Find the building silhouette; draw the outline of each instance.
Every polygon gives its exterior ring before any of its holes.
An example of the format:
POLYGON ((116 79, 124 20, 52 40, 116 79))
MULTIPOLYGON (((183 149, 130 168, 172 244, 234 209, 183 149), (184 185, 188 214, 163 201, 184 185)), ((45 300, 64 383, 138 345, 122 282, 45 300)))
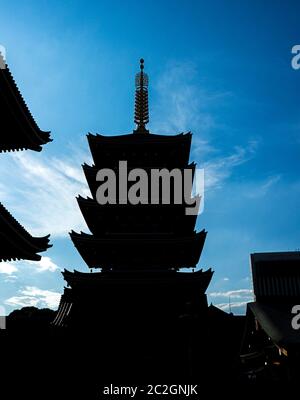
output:
POLYGON ((101 272, 87 273, 65 270, 63 274, 68 286, 64 292, 54 325, 68 327, 97 327, 102 331, 104 325, 126 325, 146 327, 148 331, 160 324, 167 325, 177 323, 179 318, 189 311, 198 316, 207 306, 205 291, 212 277, 212 271, 181 272, 183 268, 195 268, 199 260, 206 236, 205 230, 195 233, 196 215, 185 215, 185 202, 164 204, 161 197, 156 204, 132 204, 121 200, 99 205, 96 198, 97 185, 96 174, 100 169, 108 168, 116 172, 117 181, 119 177, 118 165, 120 161, 126 161, 129 169, 140 168, 147 172, 154 168, 171 170, 176 169, 182 171, 186 168, 194 172, 195 164, 189 164, 189 156, 191 141, 191 133, 168 136, 153 134, 146 129, 146 125, 149 120, 148 109, 148 78, 143 69, 144 65, 141 59, 141 69, 136 78, 135 109, 135 120, 137 127, 131 134, 116 136, 88 135, 88 141, 94 162, 94 166, 82 165, 93 198, 77 198, 79 207, 92 234, 71 232, 70 236, 75 246, 90 269, 100 269, 101 272))
POLYGON ((300 327, 297 323, 293 324, 293 320, 300 310, 300 252, 289 252, 257 253, 250 254, 255 301, 247 304, 246 322, 245 331, 241 351, 241 356, 244 372, 253 380, 271 382, 297 382, 300 375, 300 327), (299 309, 293 310, 299 304, 299 309))
MULTIPOLYGON (((0 114, 1 118, 0 127, 0 152, 5 152, 27 150, 41 151, 43 145, 51 141, 50 136, 50 132, 45 132, 40 129, 31 114, 13 78, 11 73, 0 52, 0 114)), ((38 253, 45 251, 50 247, 49 242, 49 235, 42 237, 33 237, 11 214, 1 202, 0 205, 0 233, 1 237, 0 248, 0 261, 8 261, 24 259, 38 261, 42 258, 38 253)))

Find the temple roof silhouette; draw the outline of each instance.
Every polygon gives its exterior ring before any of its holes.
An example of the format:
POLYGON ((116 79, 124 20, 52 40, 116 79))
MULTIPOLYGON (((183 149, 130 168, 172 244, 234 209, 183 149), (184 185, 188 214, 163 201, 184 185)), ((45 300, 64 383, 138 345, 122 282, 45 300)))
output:
POLYGON ((42 237, 33 237, 27 231, 9 212, 0 202, 0 233, 1 237, 0 252, 0 261, 7 261, 24 259, 38 261, 42 258, 38 253, 45 251, 51 246, 49 243, 49 235, 42 237))
POLYGON ((294 311, 294 306, 299 304, 300 286, 300 251, 290 252, 276 252, 254 253, 250 255, 255 301, 247 303, 246 321, 241 350, 241 359, 247 373, 253 374, 260 369, 265 373, 272 366, 288 366, 288 370, 281 369, 282 378, 286 374, 290 375, 290 379, 299 378, 299 355, 300 341, 299 328, 293 322, 294 317, 298 319, 298 311, 294 311))
MULTIPOLYGON (((160 227, 160 232, 165 234, 172 232, 178 237, 184 233, 188 234, 193 231, 196 223, 197 215, 192 215, 186 218, 185 209, 179 204, 108 204, 104 208, 90 197, 84 198, 78 195, 77 200, 79 208, 90 231, 95 235, 104 234, 115 234, 123 232, 128 232, 130 227, 131 234, 151 234, 151 232, 155 232, 158 226, 160 227), (147 222, 147 231, 146 229, 143 221, 147 222)), ((95 185, 91 185, 91 190, 94 197, 96 192, 96 178, 94 181, 95 185)))
MULTIPOLYGON (((93 282, 97 285, 117 284, 124 283, 124 281, 128 280, 134 285, 148 284, 152 281, 157 282, 157 276, 159 276, 160 282, 165 284, 167 286, 177 285, 181 286, 185 282, 189 284, 193 284, 199 287, 199 282, 202 286, 203 293, 207 288, 214 272, 210 269, 204 271, 201 269, 191 273, 187 272, 165 271, 160 270, 153 274, 151 270, 145 271, 118 271, 112 274, 110 273, 96 272, 92 273, 93 282), (146 275, 147 279, 144 279, 146 275)), ((71 272, 66 269, 62 273, 65 279, 71 287, 81 286, 85 280, 88 287, 89 287, 91 280, 91 275, 80 271, 75 270, 71 272)))
POLYGON ((1 121, 1 129, 0 152, 11 151, 17 151, 26 149, 30 149, 36 151, 41 151, 43 145, 51 141, 50 132, 43 131, 39 128, 30 111, 7 65, 3 68, 0 68, 0 99, 1 121))
POLYGON ((89 133, 87 137, 94 163, 98 168, 104 166, 107 168, 112 168, 117 166, 119 161, 127 158, 128 166, 143 167, 151 166, 152 168, 159 167, 172 168, 175 164, 177 168, 184 167, 188 164, 191 144, 192 135, 190 132, 186 133, 182 133, 175 135, 162 135, 150 133, 145 134, 136 134, 132 133, 123 135, 110 136, 106 136, 98 134, 94 135, 89 133))
POLYGON ((299 303, 300 291, 300 252, 295 251, 293 252, 277 252, 255 253, 250 255, 251 262, 255 302, 248 303, 247 314, 252 313, 268 336, 277 344, 281 346, 288 346, 296 343, 300 344, 300 336, 298 330, 293 329, 291 322, 292 316, 291 311, 294 305, 299 303))
MULTIPOLYGON (((26 149, 30 149, 36 151, 41 151, 43 145, 51 141, 49 133, 41 131, 32 116, 17 86, 7 65, 4 63, 0 69, 0 117, 1 121, 0 130, 1 135, 0 142, 0 152, 13 151, 18 151, 26 149)), ((42 237, 34 237, 20 224, 4 206, 0 202, 0 234, 1 238, 0 247, 0 261, 7 261, 24 259, 38 261, 42 258, 38 253, 45 251, 51 246, 49 243, 49 235, 42 237)))
POLYGON ((251 261, 253 281, 253 285, 256 301, 275 301, 277 298, 284 302, 288 301, 291 303, 300 297, 300 252, 275 252, 271 253, 255 253, 251 254, 251 261))
POLYGON ((75 246, 84 260, 90 268, 115 269, 124 268, 128 269, 149 268, 168 269, 195 268, 200 257, 206 236, 206 230, 196 233, 193 232, 186 236, 165 235, 164 233, 156 233, 152 234, 147 232, 143 235, 134 233, 122 233, 100 237, 81 232, 80 234, 73 231, 69 234, 75 246))

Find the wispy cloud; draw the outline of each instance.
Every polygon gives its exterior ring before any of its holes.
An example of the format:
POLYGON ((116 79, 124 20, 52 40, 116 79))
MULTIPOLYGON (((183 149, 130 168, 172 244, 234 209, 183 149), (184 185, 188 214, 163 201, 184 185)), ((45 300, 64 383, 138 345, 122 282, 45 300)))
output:
POLYGON ((212 300, 215 306, 227 312, 232 311, 238 314, 244 314, 247 303, 253 301, 253 291, 250 289, 238 289, 236 290, 220 291, 212 292, 208 293, 209 298, 212 300), (215 303, 214 300, 219 301, 223 301, 219 303, 215 303))
POLYGON ((265 196, 269 191, 274 186, 279 182, 281 178, 281 174, 275 174, 277 175, 270 176, 262 182, 256 181, 252 188, 249 187, 246 193, 245 194, 246 197, 253 198, 257 198, 265 196))
POLYGON ((200 165, 204 168, 205 174, 205 187, 207 190, 220 188, 224 182, 230 177, 234 168, 245 163, 253 158, 255 154, 256 146, 257 146, 256 142, 250 141, 246 147, 236 146, 233 153, 229 155, 224 155, 219 157, 213 158, 205 162, 200 165))
POLYGON ((234 146, 232 152, 228 154, 222 153, 215 145, 213 139, 213 133, 216 128, 220 128, 221 124, 217 121, 217 117, 214 108, 220 103, 230 99, 234 95, 229 92, 211 92, 200 86, 197 80, 197 69, 193 63, 174 63, 169 65, 158 81, 155 89, 158 94, 158 98, 151 117, 153 130, 164 133, 173 134, 190 130, 194 133, 192 145, 192 156, 197 162, 200 156, 201 158, 200 166, 205 170, 205 190, 220 188, 225 181, 231 176, 233 170, 240 165, 252 159, 255 155, 256 149, 258 144, 257 141, 249 141, 245 146, 234 146))
POLYGON ((56 309, 58 306, 61 294, 50 290, 44 290, 34 286, 27 286, 24 288, 19 290, 17 295, 9 298, 5 300, 5 304, 15 307, 24 307, 28 306, 43 307, 48 307, 54 309, 56 309))
POLYGON ((83 161, 89 160, 90 157, 82 155, 82 159, 73 158, 57 159, 57 157, 46 157, 39 154, 27 153, 8 154, 1 164, 1 176, 2 182, 6 182, 4 199, 5 205, 33 235, 44 235, 49 233, 53 236, 61 237, 66 235, 71 229, 80 230, 86 228, 83 219, 77 205, 75 197, 79 194, 85 195, 90 194, 80 166, 83 161))
POLYGON ((40 261, 36 261, 24 260, 8 262, 0 262, 0 274, 5 274, 10 276, 14 276, 16 278, 18 273, 21 273, 27 270, 28 271, 39 273, 46 272, 54 272, 60 269, 58 265, 53 262, 50 257, 43 256, 40 261))
POLYGON ((234 311, 235 313, 240 314, 244 314, 245 312, 245 308, 248 302, 246 301, 242 301, 240 302, 231 302, 215 304, 215 306, 226 312, 234 311))
POLYGON ((192 130, 198 135, 202 135, 202 143, 205 144, 205 137, 217 123, 215 118, 208 108, 212 104, 218 102, 231 95, 229 92, 210 92, 196 84, 197 72, 195 64, 188 62, 173 62, 168 65, 158 80, 154 88, 157 94, 157 101, 154 105, 151 117, 153 131, 157 131, 168 134, 172 134, 188 130, 192 130))
POLYGON ((17 266, 12 263, 4 262, 0 262, 0 274, 11 275, 12 275, 19 270, 18 269, 17 266))
POLYGON ((32 261, 27 261, 27 265, 28 263, 35 271, 40 273, 45 271, 54 272, 60 269, 58 265, 57 265, 52 261, 50 257, 45 256, 43 257, 42 257, 40 261, 36 262, 32 261))
POLYGON ((215 297, 236 298, 240 299, 241 298, 252 298, 253 296, 253 291, 250 289, 240 289, 236 290, 227 291, 221 292, 223 291, 217 292, 213 292, 209 293, 210 297, 215 297))

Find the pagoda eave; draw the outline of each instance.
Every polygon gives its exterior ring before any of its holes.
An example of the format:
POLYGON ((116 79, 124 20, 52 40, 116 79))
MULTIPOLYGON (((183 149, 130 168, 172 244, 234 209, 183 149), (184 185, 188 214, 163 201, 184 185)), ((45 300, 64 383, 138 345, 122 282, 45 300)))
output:
POLYGON ((118 160, 123 160, 128 162, 128 167, 133 167, 135 168, 148 166, 160 168, 178 168, 188 166, 191 141, 191 133, 175 135, 156 135, 152 134, 146 135, 130 134, 118 136, 105 136, 88 134, 87 136, 94 163, 97 167, 113 168, 118 165, 118 160))
POLYGON ((162 235, 121 235, 105 236, 100 238, 84 233, 79 234, 74 232, 69 233, 75 246, 87 264, 90 268, 115 269, 144 269, 148 267, 155 269, 166 269, 195 268, 199 260, 206 237, 206 230, 186 237, 181 237, 162 235))
POLYGON ((153 270, 146 271, 130 273, 130 271, 117 271, 108 273, 102 272, 85 273, 74 270, 74 272, 65 269, 62 273, 68 285, 74 288, 92 288, 96 286, 100 288, 103 284, 104 288, 108 285, 124 285, 128 284, 140 286, 141 285, 146 285, 146 286, 155 284, 168 285, 178 285, 180 286, 185 284, 198 286, 201 290, 200 292, 205 292, 211 280, 213 273, 211 269, 204 271, 202 269, 194 272, 162 271, 151 271, 153 270))
POLYGON ((0 205, 0 238, 1 244, 0 259, 4 261, 25 259, 29 260, 38 261, 41 259, 41 255, 35 254, 45 251, 52 246, 49 242, 50 235, 42 237, 33 237, 26 230, 11 214, 4 206, 1 202, 0 205))
POLYGON ((109 233, 113 234, 119 232, 130 232, 143 233, 148 231, 153 233, 159 230, 160 233, 173 233, 179 235, 183 235, 193 231, 196 223, 197 215, 186 215, 186 208, 185 204, 139 204, 135 205, 129 204, 110 204, 100 205, 90 198, 84 198, 78 195, 77 201, 82 214, 91 232, 96 235, 101 235, 109 233))
POLYGON ((31 114, 25 101, 20 92, 8 67, 0 69, 0 99, 1 121, 1 135, 0 152, 13 151, 17 151, 25 149, 30 149, 36 151, 41 151, 42 147, 41 146, 51 141, 50 132, 41 130, 31 114))

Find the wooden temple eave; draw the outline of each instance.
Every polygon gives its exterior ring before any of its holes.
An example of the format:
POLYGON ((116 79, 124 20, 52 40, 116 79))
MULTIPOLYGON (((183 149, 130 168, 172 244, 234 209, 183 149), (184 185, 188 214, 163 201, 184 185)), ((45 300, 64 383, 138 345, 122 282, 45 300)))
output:
POLYGON ((88 135, 89 145, 94 162, 97 167, 102 166, 108 168, 112 168, 117 165, 119 160, 127 160, 129 167, 144 167, 149 166, 162 168, 163 167, 169 168, 182 167, 188 165, 191 142, 191 134, 172 136, 159 136, 159 140, 154 137, 157 135, 133 135, 131 134, 120 137, 109 136, 103 141, 101 136, 88 135), (180 140, 176 139, 179 136, 180 140))
POLYGON ((35 261, 41 260, 41 256, 36 254, 37 253, 45 251, 51 246, 49 243, 49 235, 42 237, 32 237, 26 230, 9 212, 4 206, 4 205, 0 203, 0 228, 1 242, 0 259, 4 261, 19 259, 37 260, 35 261))
POLYGON ((135 232, 141 234, 146 234, 147 232, 152 235, 156 232, 164 234, 168 233, 178 235, 188 235, 195 227, 197 215, 185 216, 185 204, 147 204, 149 205, 141 204, 134 205, 130 204, 112 204, 100 205, 95 201, 89 198, 85 199, 79 196, 77 200, 79 207, 89 229, 94 235, 102 235, 122 233, 131 233, 135 232))
POLYGON ((94 134, 90 132, 87 135, 88 140, 94 141, 100 143, 110 143, 114 144, 118 143, 125 144, 123 143, 136 144, 138 140, 138 142, 158 143, 158 144, 162 143, 181 142, 179 143, 191 142, 192 134, 189 130, 189 132, 172 135, 165 135, 155 134, 136 136, 138 135, 132 135, 132 133, 119 135, 103 135, 98 133, 94 134))
POLYGON ((165 273, 167 271, 158 271, 153 273, 153 271, 144 271, 141 273, 134 271, 126 271, 126 273, 123 271, 116 271, 111 273, 99 272, 90 273, 90 272, 85 273, 77 271, 72 272, 65 269, 62 273, 67 283, 72 287, 91 288, 94 286, 97 288, 108 285, 128 285, 129 283, 138 287, 145 284, 146 286, 159 284, 168 286, 181 287, 187 285, 187 287, 198 287, 200 293, 204 293, 206 290, 211 280, 213 273, 211 269, 205 270, 207 271, 200 270, 193 272, 183 272, 169 271, 165 273))
POLYGON ((30 149, 36 151, 41 151, 43 145, 51 141, 50 136, 50 132, 41 131, 29 110, 16 84, 8 67, 5 68, 0 70, 0 104, 1 126, 1 131, 0 152, 13 151, 17 151, 25 149, 30 149))
POLYGON ((149 265, 153 264, 153 268, 195 268, 199 260, 206 236, 205 230, 187 237, 170 237, 162 235, 159 237, 148 236, 127 237, 126 235, 108 238, 109 237, 99 238, 88 234, 71 232, 71 238, 75 246, 83 258, 90 268, 105 268, 122 266, 127 267, 131 265, 137 268, 143 264, 145 269, 149 265))

